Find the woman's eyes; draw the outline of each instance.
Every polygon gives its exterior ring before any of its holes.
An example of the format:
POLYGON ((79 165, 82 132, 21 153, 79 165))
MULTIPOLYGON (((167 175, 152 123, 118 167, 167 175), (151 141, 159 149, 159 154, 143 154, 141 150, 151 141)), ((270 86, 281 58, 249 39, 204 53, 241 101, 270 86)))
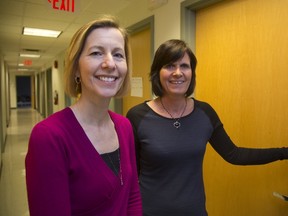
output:
POLYGON ((124 57, 125 56, 121 53, 115 53, 113 56, 119 59, 123 59, 124 57))
POLYGON ((180 65, 181 68, 186 69, 190 69, 191 68, 190 65, 186 64, 184 64, 180 65))
POLYGON ((178 65, 173 64, 169 64, 164 67, 164 68, 168 70, 174 70, 178 68, 179 66, 181 70, 185 70, 190 69, 190 65, 186 64, 182 64, 178 66, 178 65))
MULTIPOLYGON (((124 54, 120 53, 117 52, 117 53, 112 54, 113 58, 120 59, 124 59, 125 58, 124 54)), ((91 56, 97 56, 101 57, 104 56, 104 53, 100 51, 93 51, 95 52, 91 52, 90 55, 91 56)))
POLYGON ((97 51, 95 51, 89 54, 92 56, 102 56, 103 54, 104 53, 97 51))
POLYGON ((177 67, 175 65, 171 64, 167 65, 164 67, 169 70, 173 70, 177 67))

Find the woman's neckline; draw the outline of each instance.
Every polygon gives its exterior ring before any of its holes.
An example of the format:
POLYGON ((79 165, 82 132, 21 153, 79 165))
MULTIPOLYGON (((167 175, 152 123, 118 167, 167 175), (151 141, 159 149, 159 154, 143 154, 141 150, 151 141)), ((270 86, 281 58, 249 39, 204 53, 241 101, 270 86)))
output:
MULTIPOLYGON (((161 110, 161 104, 155 104, 151 106, 151 102, 150 104, 148 103, 154 100, 148 100, 143 103, 152 111, 157 115, 163 118, 170 119, 172 119, 170 115, 163 109, 160 111, 158 110, 161 110)), ((189 107, 187 107, 187 111, 183 114, 181 118, 184 118, 191 115, 194 112, 195 108, 195 99, 191 97, 192 98, 187 98, 187 104, 189 103, 188 101, 191 100, 192 102, 192 104, 189 104, 189 107)))

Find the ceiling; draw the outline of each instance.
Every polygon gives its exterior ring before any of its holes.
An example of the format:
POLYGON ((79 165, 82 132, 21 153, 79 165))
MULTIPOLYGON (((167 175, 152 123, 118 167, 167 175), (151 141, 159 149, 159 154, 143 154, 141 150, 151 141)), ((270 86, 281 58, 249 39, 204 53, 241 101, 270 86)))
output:
POLYGON ((75 32, 84 24, 102 14, 116 14, 133 2, 142 0, 0 0, 0 53, 4 56, 4 60, 7 64, 9 72, 17 72, 23 69, 28 69, 28 73, 40 71, 48 64, 51 64, 56 56, 67 48, 69 42, 75 32), (29 36, 22 35, 22 31, 24 27, 43 28, 53 30, 60 30, 64 32, 57 38, 53 38, 29 36), (36 59, 19 57, 19 53, 36 53, 41 55, 40 59, 36 59), (31 65, 18 67, 18 65, 25 62, 31 65), (74 13, 72 10, 72 4, 74 1, 74 13))

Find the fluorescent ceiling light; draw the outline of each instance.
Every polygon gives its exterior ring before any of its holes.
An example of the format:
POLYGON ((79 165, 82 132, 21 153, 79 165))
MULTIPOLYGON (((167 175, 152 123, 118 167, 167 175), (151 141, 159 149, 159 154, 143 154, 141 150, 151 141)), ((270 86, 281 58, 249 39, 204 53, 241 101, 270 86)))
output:
POLYGON ((30 69, 23 68, 19 68, 18 71, 28 71, 30 69))
POLYGON ((38 54, 20 54, 20 57, 24 57, 33 58, 38 58, 41 56, 38 54))
POLYGON ((24 64, 23 63, 19 63, 18 66, 24 66, 24 64))
POLYGON ((46 37, 50 37, 57 38, 61 33, 61 31, 57 31, 45 29, 40 29, 34 28, 24 27, 23 31, 23 35, 39 36, 46 37))

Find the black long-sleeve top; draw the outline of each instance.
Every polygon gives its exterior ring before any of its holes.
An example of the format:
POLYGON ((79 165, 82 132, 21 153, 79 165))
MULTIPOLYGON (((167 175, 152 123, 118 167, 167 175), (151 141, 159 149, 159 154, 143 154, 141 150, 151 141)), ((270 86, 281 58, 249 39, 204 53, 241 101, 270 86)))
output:
POLYGON ((177 129, 172 125, 175 120, 161 116, 152 110, 145 102, 134 107, 126 114, 131 122, 134 130, 135 139, 140 186, 142 197, 144 216, 208 216, 205 205, 205 195, 203 179, 203 159, 208 141, 214 149, 229 163, 240 165, 254 165, 270 163, 277 160, 288 159, 288 148, 279 148, 259 149, 245 148, 237 147, 231 140, 225 131, 223 126, 217 114, 209 104, 194 99, 194 110, 189 115, 185 116, 180 119, 181 127, 177 129))

